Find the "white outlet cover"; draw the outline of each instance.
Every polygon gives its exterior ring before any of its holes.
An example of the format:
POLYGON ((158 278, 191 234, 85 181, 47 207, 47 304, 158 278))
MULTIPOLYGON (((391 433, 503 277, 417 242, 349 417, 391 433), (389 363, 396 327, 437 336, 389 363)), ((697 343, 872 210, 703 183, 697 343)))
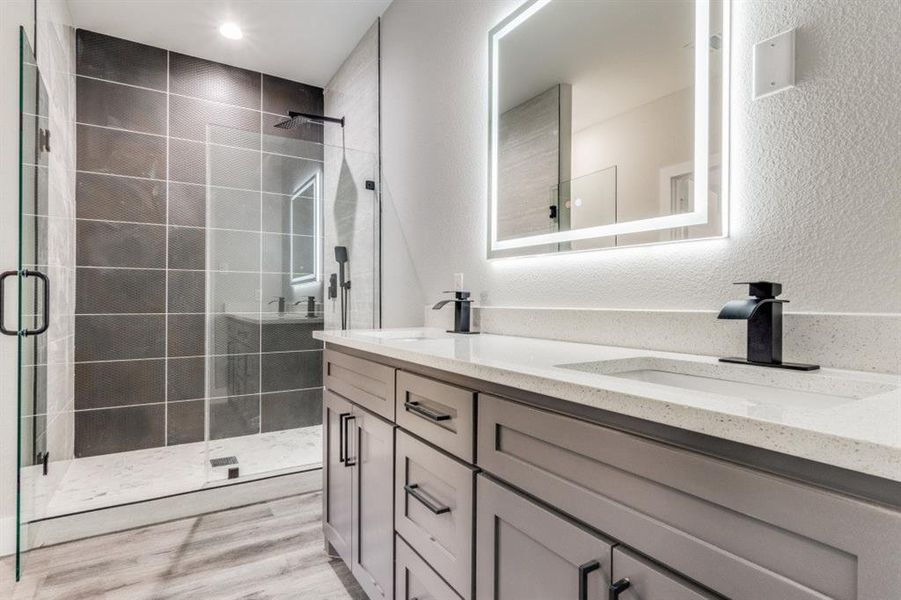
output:
POLYGON ((755 44, 753 55, 753 67, 754 79, 753 100, 764 97, 769 96, 793 87, 795 83, 795 28, 789 30, 755 44))

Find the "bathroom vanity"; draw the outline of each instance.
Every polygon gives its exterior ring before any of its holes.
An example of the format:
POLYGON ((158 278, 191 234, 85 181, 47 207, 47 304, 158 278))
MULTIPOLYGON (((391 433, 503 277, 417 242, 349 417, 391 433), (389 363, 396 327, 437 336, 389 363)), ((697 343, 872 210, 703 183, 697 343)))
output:
POLYGON ((463 336, 427 329, 315 333, 326 345, 324 364, 324 530, 328 546, 346 562, 370 598, 465 600, 494 598, 664 600, 713 598, 882 600, 901 597, 901 400, 898 377, 832 370, 805 373, 719 363, 713 358, 495 335, 463 336))

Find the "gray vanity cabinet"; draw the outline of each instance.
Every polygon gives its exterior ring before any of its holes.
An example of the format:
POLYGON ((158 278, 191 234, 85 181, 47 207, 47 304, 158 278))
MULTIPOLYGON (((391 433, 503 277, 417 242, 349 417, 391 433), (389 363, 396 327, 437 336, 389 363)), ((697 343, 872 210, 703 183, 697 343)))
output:
POLYGON ((611 543, 595 534, 534 503, 480 474, 477 478, 477 520, 476 597, 480 600, 539 600, 562 599, 595 600, 606 598, 611 574, 611 543))
POLYGON ((324 529, 326 539, 351 568, 370 600, 557 600, 714 600, 901 600, 901 511, 721 458, 714 451, 702 452, 615 428, 602 419, 567 413, 567 405, 503 390, 505 398, 477 391, 483 382, 428 372, 428 378, 402 362, 391 365, 326 350, 326 390, 324 404, 324 529), (627 578, 619 591, 610 587, 627 578))
POLYGON ((354 576, 372 600, 393 598, 393 495, 394 429, 392 424, 331 392, 326 389, 323 403, 324 459, 324 505, 323 518, 325 538, 350 568, 354 576))

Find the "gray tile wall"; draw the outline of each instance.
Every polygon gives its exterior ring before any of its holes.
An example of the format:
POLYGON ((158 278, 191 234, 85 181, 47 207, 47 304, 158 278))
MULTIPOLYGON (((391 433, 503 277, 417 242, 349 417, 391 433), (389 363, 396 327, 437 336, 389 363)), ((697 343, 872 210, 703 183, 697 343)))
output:
POLYGON ((75 321, 75 455, 86 456, 201 441, 205 438, 205 399, 210 401, 210 438, 215 439, 318 424, 321 420, 321 345, 310 336, 322 321, 271 323, 260 317, 277 309, 267 302, 290 287, 284 249, 293 247, 302 260, 320 243, 313 228, 295 235, 288 222, 290 196, 310 174, 322 170, 322 126, 312 125, 289 131, 272 128, 289 109, 322 113, 323 89, 78 29, 77 34, 76 316, 75 321))

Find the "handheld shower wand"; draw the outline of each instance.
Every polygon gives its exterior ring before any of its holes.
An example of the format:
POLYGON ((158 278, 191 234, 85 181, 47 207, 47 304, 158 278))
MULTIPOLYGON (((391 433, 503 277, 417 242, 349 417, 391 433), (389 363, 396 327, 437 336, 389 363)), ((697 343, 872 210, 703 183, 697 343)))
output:
POLYGON ((342 330, 347 329, 348 292, 351 286, 350 281, 345 279, 345 266, 348 262, 348 254, 346 246, 335 246, 335 259, 339 266, 338 282, 341 292, 340 300, 341 326, 342 330))

